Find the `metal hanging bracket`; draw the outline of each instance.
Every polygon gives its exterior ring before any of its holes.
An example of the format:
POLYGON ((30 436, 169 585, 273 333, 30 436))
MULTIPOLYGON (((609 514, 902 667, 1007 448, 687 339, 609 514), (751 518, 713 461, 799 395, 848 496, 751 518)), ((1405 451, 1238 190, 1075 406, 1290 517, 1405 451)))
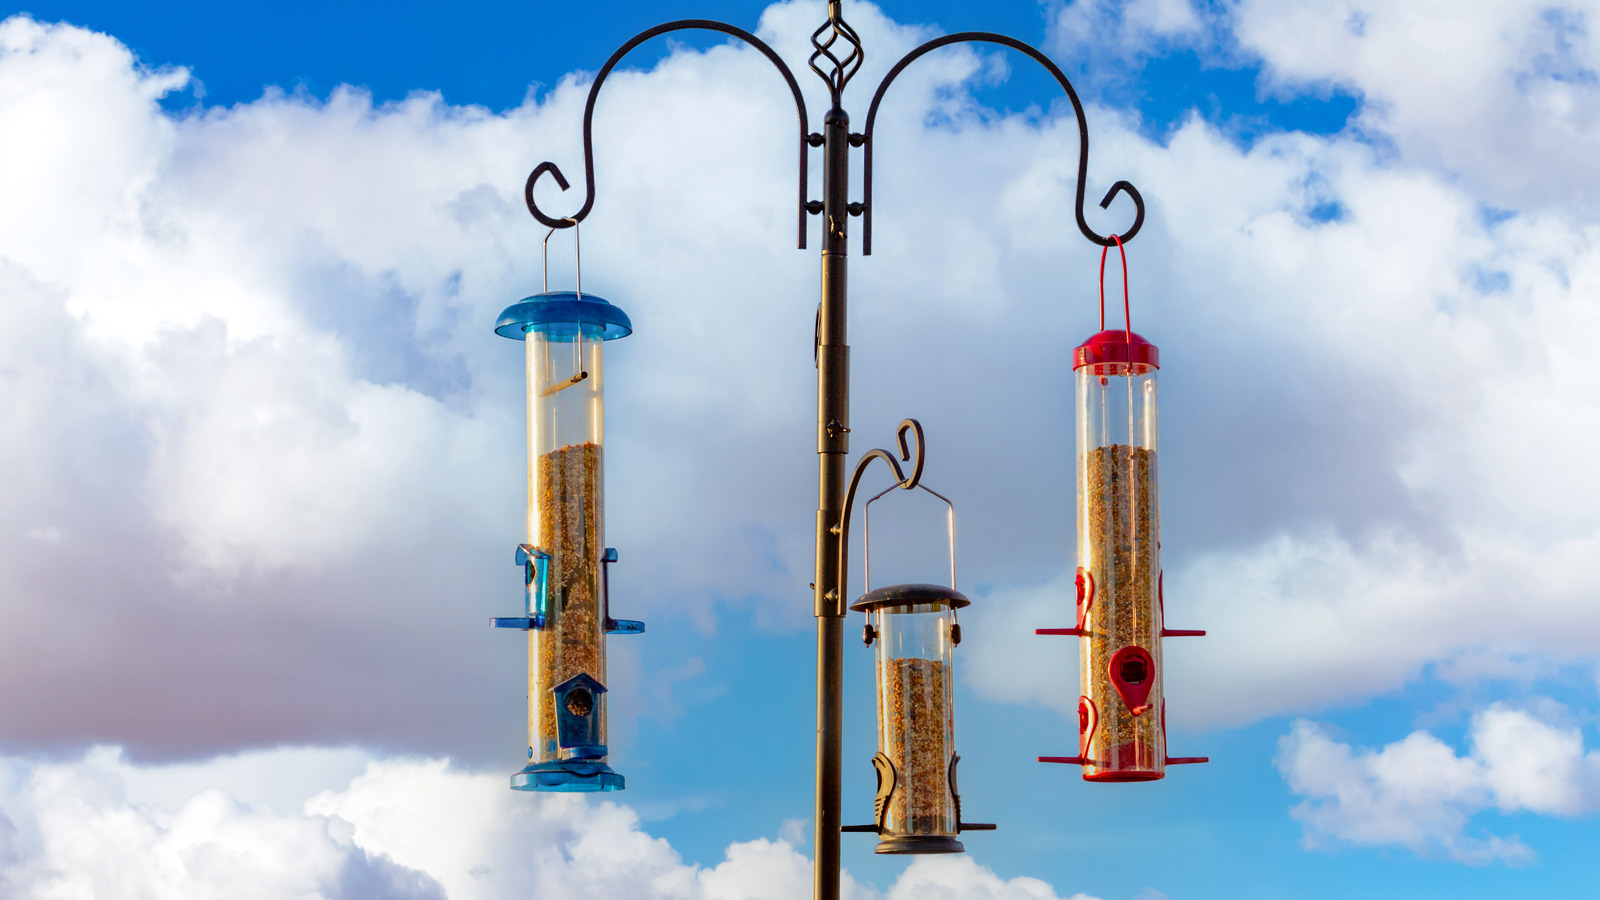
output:
POLYGON ((806 249, 806 229, 808 174, 808 149, 821 143, 820 136, 810 133, 803 95, 793 73, 771 47, 748 31, 715 20, 687 19, 665 23, 642 32, 618 48, 599 70, 589 90, 583 117, 582 134, 585 175, 585 199, 579 210, 569 217, 553 217, 541 211, 534 198, 536 183, 548 172, 563 192, 571 186, 555 162, 545 161, 534 167, 525 184, 524 197, 527 208, 538 221, 552 228, 572 227, 585 218, 593 208, 596 194, 592 128, 594 111, 601 87, 621 59, 643 42, 661 35, 682 30, 708 30, 738 38, 762 53, 779 71, 790 89, 796 104, 799 119, 798 248, 806 249))
POLYGON ((858 461, 847 488, 840 518, 829 530, 836 540, 839 561, 837 581, 823 602, 827 608, 819 608, 815 614, 820 617, 841 617, 845 615, 844 603, 848 582, 848 536, 854 501, 861 479, 873 460, 880 459, 889 465, 896 479, 895 487, 909 490, 919 486, 925 463, 925 434, 918 420, 907 418, 899 424, 897 435, 901 460, 914 463, 909 477, 894 456, 882 449, 871 449, 858 461), (916 447, 914 460, 908 437, 912 432, 916 436, 916 447))

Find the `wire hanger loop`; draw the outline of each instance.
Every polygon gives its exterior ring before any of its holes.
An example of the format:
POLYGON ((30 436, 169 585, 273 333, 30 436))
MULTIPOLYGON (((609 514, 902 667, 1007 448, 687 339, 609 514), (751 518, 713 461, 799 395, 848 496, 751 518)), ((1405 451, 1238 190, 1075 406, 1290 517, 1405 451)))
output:
MULTIPOLYGON (((567 217, 558 221, 569 222, 574 230, 575 248, 575 262, 576 296, 581 300, 581 238, 578 218, 567 217)), ((542 242, 542 293, 548 293, 548 241, 561 226, 551 227, 542 242)))

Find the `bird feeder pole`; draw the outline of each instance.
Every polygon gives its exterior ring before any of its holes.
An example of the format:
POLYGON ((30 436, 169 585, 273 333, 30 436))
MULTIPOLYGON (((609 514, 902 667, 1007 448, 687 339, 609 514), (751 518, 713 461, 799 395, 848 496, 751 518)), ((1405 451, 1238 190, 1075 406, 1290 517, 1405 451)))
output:
POLYGON ((1141 194, 1127 181, 1115 182, 1099 204, 1105 208, 1121 193, 1134 203, 1134 220, 1120 235, 1102 236, 1089 227, 1084 216, 1089 142, 1084 108, 1069 80, 1044 53, 1016 39, 985 32, 967 32, 938 37, 912 50, 891 67, 875 91, 861 132, 852 132, 842 93, 865 59, 860 38, 843 17, 841 0, 830 0, 827 19, 813 34, 809 68, 826 83, 830 102, 819 132, 811 132, 803 95, 791 70, 772 48, 748 31, 716 21, 696 19, 669 22, 644 31, 621 46, 598 71, 589 91, 583 119, 584 201, 571 215, 551 216, 540 209, 534 195, 538 181, 547 174, 565 191, 571 184, 554 163, 544 161, 533 170, 524 188, 528 209, 537 220, 554 229, 573 227, 589 215, 596 199, 592 123, 599 91, 616 65, 629 51, 653 37, 684 30, 709 30, 739 39, 763 54, 783 76, 795 100, 799 121, 798 246, 806 248, 808 216, 821 217, 821 294, 816 319, 818 502, 816 512, 813 588, 817 635, 816 775, 814 825, 815 900, 836 900, 839 896, 841 811, 841 708, 843 700, 843 627, 847 611, 841 590, 846 548, 843 541, 850 430, 847 325, 847 269, 849 221, 862 218, 862 255, 871 255, 874 123, 887 88, 907 66, 930 51, 958 43, 992 44, 1016 50, 1043 66, 1067 94, 1078 122, 1079 148, 1075 211, 1077 227, 1089 241, 1103 246, 1131 240, 1141 229, 1145 212, 1141 194), (808 198, 808 169, 811 150, 821 149, 823 168, 821 200, 808 198), (849 201, 849 164, 852 150, 862 150, 862 200, 849 201))

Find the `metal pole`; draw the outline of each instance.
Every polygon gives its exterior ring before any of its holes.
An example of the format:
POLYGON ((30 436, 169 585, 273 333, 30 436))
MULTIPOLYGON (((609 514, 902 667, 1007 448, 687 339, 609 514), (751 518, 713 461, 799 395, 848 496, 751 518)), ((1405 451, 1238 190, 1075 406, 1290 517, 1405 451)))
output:
POLYGON ((841 548, 837 538, 843 504, 849 428, 848 393, 849 362, 846 329, 849 118, 837 104, 824 119, 823 226, 821 293, 817 334, 819 495, 816 529, 814 598, 817 623, 817 723, 814 849, 814 900, 837 900, 840 891, 841 757, 844 599, 837 590, 841 548))

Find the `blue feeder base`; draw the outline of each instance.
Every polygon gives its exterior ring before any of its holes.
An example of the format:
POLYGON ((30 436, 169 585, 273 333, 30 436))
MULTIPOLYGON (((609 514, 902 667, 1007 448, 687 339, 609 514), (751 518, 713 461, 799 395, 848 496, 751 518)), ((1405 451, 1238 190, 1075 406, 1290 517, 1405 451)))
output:
POLYGON ((625 778, 602 762, 578 760, 566 760, 530 764, 510 778, 511 788, 515 790, 561 792, 598 792, 624 790, 625 778))

